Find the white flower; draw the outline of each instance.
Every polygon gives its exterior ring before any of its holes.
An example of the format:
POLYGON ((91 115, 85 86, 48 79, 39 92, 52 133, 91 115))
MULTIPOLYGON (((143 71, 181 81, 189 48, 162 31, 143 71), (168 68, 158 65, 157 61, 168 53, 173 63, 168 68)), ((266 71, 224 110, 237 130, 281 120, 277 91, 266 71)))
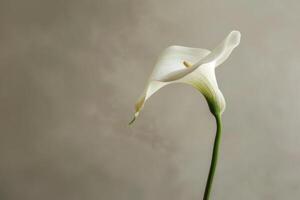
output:
POLYGON ((186 83, 192 86, 201 92, 207 100, 210 110, 214 114, 222 114, 225 109, 225 100, 218 86, 215 74, 215 68, 224 62, 228 58, 232 51, 240 42, 241 35, 239 31, 232 31, 221 43, 221 44, 211 51, 204 49, 179 46, 171 46, 165 49, 159 58, 151 75, 144 91, 135 106, 135 113, 134 118, 130 123, 134 121, 139 114, 145 103, 149 98, 152 95, 161 88, 172 83, 186 83))

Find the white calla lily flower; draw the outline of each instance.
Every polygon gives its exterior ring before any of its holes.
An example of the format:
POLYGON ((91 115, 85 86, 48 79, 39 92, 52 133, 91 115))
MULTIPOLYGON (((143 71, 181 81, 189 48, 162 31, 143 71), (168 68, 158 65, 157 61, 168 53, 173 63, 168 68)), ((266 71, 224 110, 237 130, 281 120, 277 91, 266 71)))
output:
POLYGON ((224 62, 230 55, 234 48, 239 46, 241 34, 237 31, 232 31, 221 43, 221 44, 211 51, 204 49, 179 46, 170 46, 163 52, 156 64, 152 74, 143 93, 135 106, 136 111, 133 119, 130 124, 136 119, 147 100, 152 95, 161 88, 172 83, 185 83, 191 85, 203 94, 207 101, 211 112, 215 117, 217 127, 213 150, 211 163, 204 194, 203 200, 209 200, 212 183, 217 163, 219 147, 222 129, 222 123, 221 116, 225 109, 225 100, 223 95, 218 86, 215 74, 215 68, 224 62))
POLYGON ((225 108, 225 100, 218 86, 215 74, 215 68, 224 62, 228 58, 235 47, 239 45, 241 35, 239 31, 232 31, 221 43, 221 44, 211 51, 205 49, 185 47, 183 46, 171 46, 165 49, 156 64, 152 74, 150 77, 146 87, 144 91, 135 106, 135 114, 134 118, 130 123, 134 121, 139 114, 147 100, 156 92, 161 88, 172 83, 186 83, 192 86, 201 92, 207 100, 210 110, 214 114, 222 114, 225 108))

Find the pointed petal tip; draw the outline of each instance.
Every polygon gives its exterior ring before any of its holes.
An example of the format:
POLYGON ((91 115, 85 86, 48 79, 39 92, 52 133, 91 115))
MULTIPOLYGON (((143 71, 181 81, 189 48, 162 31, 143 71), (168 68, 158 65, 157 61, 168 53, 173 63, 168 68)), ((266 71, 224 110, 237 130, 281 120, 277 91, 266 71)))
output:
POLYGON ((240 31, 236 30, 233 30, 232 29, 231 34, 239 34, 240 35, 241 34, 240 31))
POLYGON ((133 124, 137 118, 139 114, 139 112, 136 112, 134 115, 133 119, 128 123, 129 126, 133 124))
POLYGON ((234 35, 236 37, 240 38, 241 36, 241 35, 240 31, 236 30, 232 30, 230 33, 230 35, 234 35))
POLYGON ((136 119, 135 115, 132 120, 128 123, 129 126, 133 124, 136 119))
POLYGON ((233 32, 232 30, 228 36, 228 42, 235 47, 239 45, 241 37, 241 33, 239 31, 235 30, 233 30, 233 32))

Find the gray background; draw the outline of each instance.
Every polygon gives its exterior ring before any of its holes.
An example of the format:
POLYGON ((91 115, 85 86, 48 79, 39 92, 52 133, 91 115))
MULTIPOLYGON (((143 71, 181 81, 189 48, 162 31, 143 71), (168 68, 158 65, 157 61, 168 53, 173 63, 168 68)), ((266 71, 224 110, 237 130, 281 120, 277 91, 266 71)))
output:
POLYGON ((300 199, 300 178, 299 89, 300 58, 299 41, 300 1, 271 0, 267 1, 256 0, 206 1, 200 0, 80 0, 0 0, 0 200, 194 200, 202 198, 209 165, 215 129, 214 119, 210 114, 204 97, 189 85, 172 85, 164 88, 150 99, 133 128, 126 125, 133 115, 133 105, 142 91, 158 55, 166 46, 174 44, 212 49, 233 29, 241 30, 242 36, 241 44, 233 53, 229 60, 216 70, 220 87, 227 101, 227 108, 224 114, 224 129, 220 158, 213 189, 212 200, 265 199, 279 200, 286 199, 300 199))

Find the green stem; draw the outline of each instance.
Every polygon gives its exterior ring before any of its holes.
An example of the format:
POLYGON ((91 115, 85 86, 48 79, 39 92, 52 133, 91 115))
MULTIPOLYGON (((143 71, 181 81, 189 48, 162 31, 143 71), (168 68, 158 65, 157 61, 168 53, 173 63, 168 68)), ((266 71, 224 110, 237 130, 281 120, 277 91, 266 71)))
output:
POLYGON ((214 114, 216 121, 217 126, 216 135, 215 137, 213 151, 211 163, 209 172, 204 195, 203 200, 209 200, 211 188, 213 180, 214 175, 216 168, 218 157, 219 146, 221 138, 222 127, 221 116, 220 114, 214 114))

